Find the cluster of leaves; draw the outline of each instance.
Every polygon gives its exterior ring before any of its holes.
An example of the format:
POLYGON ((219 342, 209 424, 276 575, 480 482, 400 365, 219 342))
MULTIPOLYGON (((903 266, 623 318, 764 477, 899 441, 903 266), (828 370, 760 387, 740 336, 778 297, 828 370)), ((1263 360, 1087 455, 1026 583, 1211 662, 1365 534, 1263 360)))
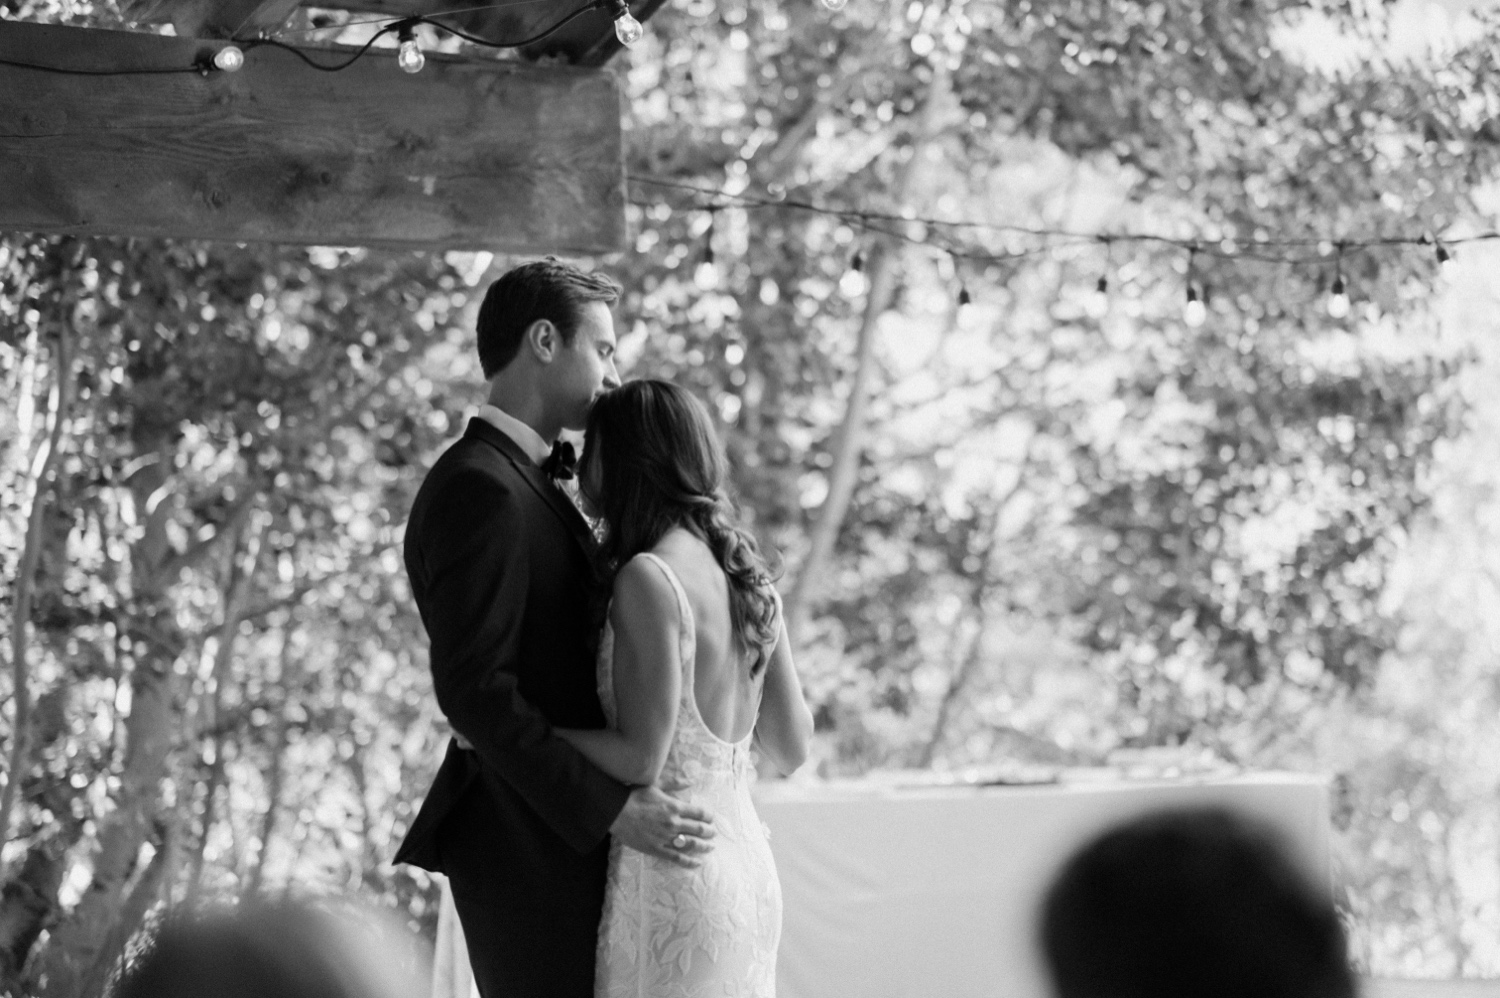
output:
MULTIPOLYGON (((1302 752, 1303 722, 1363 695, 1400 651, 1401 620, 1383 600, 1391 567, 1427 507, 1424 479, 1437 447, 1463 427, 1455 378, 1466 356, 1435 338, 1426 303, 1441 280, 1432 246, 1355 246, 1354 242, 1458 231, 1475 215, 1469 195, 1496 167, 1492 30, 1434 62, 1387 63, 1377 37, 1337 73, 1298 60, 1288 39, 1310 20, 1378 34, 1377 11, 1278 3, 1064 2, 856 5, 833 17, 809 5, 701 0, 662 11, 649 34, 656 45, 630 67, 632 172, 774 200, 784 188, 833 207, 989 224, 1162 234, 1200 247, 1112 239, 989 264, 983 260, 1043 248, 1034 238, 964 225, 857 225, 784 205, 745 210, 635 182, 636 253, 622 262, 640 330, 637 370, 690 378, 723 413, 743 495, 798 577, 850 427, 842 417, 861 363, 873 365, 870 410, 854 489, 802 658, 819 711, 828 774, 894 765, 964 765, 1007 757, 1097 763, 1119 748, 1184 745, 1249 765, 1334 765, 1333 757, 1302 752), (887 249, 898 262, 889 297, 849 270, 851 255, 887 249), (1331 319, 1322 307, 1337 272, 1356 302, 1350 319, 1331 319), (1208 320, 1196 329, 1181 320, 1185 284, 1206 298, 1208 320), (1091 309, 1088 294, 1102 273, 1110 279, 1108 310, 1091 309), (861 325, 873 319, 878 343, 866 361, 859 350, 861 325), (953 306, 960 284, 977 300, 964 314, 953 306), (717 284, 700 272, 711 239, 717 284), (1264 240, 1304 241, 1264 251, 1264 240)), ((1403 967, 1398 939, 1435 916, 1379 904, 1360 908, 1372 966, 1403 967)), ((1398 783, 1373 779, 1352 836, 1376 841, 1398 783)), ((1381 762, 1341 757, 1336 765, 1379 771, 1381 762)))
MULTIPOLYGON (((456 326, 483 266, 426 257, 13 237, 0 241, 0 299, 7 303, 0 357, 9 398, 31 399, 43 421, 60 373, 44 366, 67 339, 74 383, 56 475, 39 496, 49 517, 34 592, 27 686, 40 695, 27 775, 4 860, 19 884, 29 874, 44 901, 5 940, 6 985, 71 995, 87 975, 53 948, 22 975, 41 927, 92 954, 119 925, 127 880, 140 878, 141 847, 161 858, 169 901, 312 885, 372 887, 420 918, 425 885, 385 864, 440 744, 441 725, 428 691, 420 630, 400 568, 397 543, 421 462, 452 431, 471 400, 471 352, 456 326), (114 898, 104 913, 68 901, 82 893, 114 898), (147 819, 129 827, 118 818, 135 806, 147 819), (129 856, 119 868, 104 868, 111 853, 129 856)), ((13 437, 3 484, 9 512, 20 509, 39 435, 13 437)), ((21 548, 16 521, 7 515, 7 540, 21 548)))

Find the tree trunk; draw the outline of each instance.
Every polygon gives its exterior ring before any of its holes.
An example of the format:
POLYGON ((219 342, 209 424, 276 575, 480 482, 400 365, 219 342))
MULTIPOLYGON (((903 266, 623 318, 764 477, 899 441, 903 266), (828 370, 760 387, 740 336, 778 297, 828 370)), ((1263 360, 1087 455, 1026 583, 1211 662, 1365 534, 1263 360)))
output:
POLYGON ((210 706, 205 721, 213 749, 213 758, 205 788, 201 828, 194 854, 184 903, 189 909, 197 903, 205 861, 206 847, 216 819, 216 798, 223 781, 225 767, 224 752, 224 727, 221 723, 223 689, 228 679, 233 650, 250 583, 256 572, 260 550, 260 530, 252 530, 247 538, 247 516, 238 516, 234 522, 232 538, 228 549, 225 582, 222 593, 223 608, 212 674, 214 686, 209 697, 210 706), (242 554, 247 564, 241 567, 242 554))
POLYGON ((275 724, 275 733, 269 760, 269 772, 267 776, 267 802, 260 829, 258 851, 243 894, 244 899, 258 898, 263 888, 265 866, 279 810, 284 774, 281 760, 286 748, 288 728, 283 714, 278 714, 275 724))
POLYGON ((184 646, 165 596, 178 567, 165 531, 171 512, 169 473, 173 456, 165 440, 157 437, 139 450, 156 457, 133 475, 129 483, 136 508, 145 514, 145 531, 132 550, 132 591, 143 613, 131 622, 138 644, 148 649, 136 662, 130 679, 131 709, 125 721, 126 750, 114 807, 101 822, 91 881, 80 902, 52 934, 43 959, 43 998, 82 998, 88 978, 119 921, 127 887, 160 807, 160 794, 175 726, 175 695, 174 666, 184 646))
POLYGON ((917 762, 918 767, 924 769, 930 767, 947 734, 947 728, 953 708, 968 682, 983 653, 986 619, 982 606, 976 611, 975 630, 965 654, 954 670, 939 706, 932 730, 917 762))
POLYGON ((119 967, 127 943, 143 923, 146 914, 161 892, 163 885, 169 881, 177 863, 178 855, 176 826, 169 823, 163 833, 160 846, 145 870, 137 880, 125 901, 79 990, 83 998, 98 998, 119 967))
POLYGON ((66 850, 58 848, 53 841, 32 846, 19 867, 0 892, 0 992, 24 994, 21 978, 28 956, 43 928, 54 913, 57 895, 65 868, 66 850))
POLYGON ((66 323, 59 323, 57 365, 52 422, 33 492, 19 572, 14 584, 14 618, 12 626, 13 712, 11 757, 3 789, 0 793, 0 846, 9 840, 10 824, 19 787, 27 772, 31 738, 31 702, 27 656, 27 642, 36 570, 41 552, 48 480, 57 466, 62 430, 71 406, 73 387, 72 333, 66 323))
MULTIPOLYGON (((870 386, 873 375, 873 348, 878 321, 890 304, 897 284, 895 268, 901 257, 890 236, 876 240, 867 265, 870 284, 856 342, 855 365, 844 416, 835 437, 833 459, 828 478, 828 491, 812 529, 808 550, 784 607, 788 633, 795 646, 804 643, 807 621, 820 594, 823 576, 830 560, 855 487, 864 446, 870 386)), ((918 188, 926 148, 939 131, 941 112, 948 96, 949 80, 941 59, 936 67, 916 123, 912 153, 899 174, 894 199, 898 207, 908 205, 918 188)))
MULTIPOLYGON (((43 929, 54 921, 58 907, 58 893, 69 852, 83 835, 83 822, 72 815, 73 788, 44 772, 34 772, 26 778, 20 796, 56 816, 51 833, 34 838, 24 858, 0 891, 0 993, 30 994, 23 976, 29 956, 43 929)), ((35 711, 33 750, 46 753, 65 732, 67 689, 56 685, 38 700, 35 711)))
POLYGON ((289 739, 290 726, 286 714, 286 704, 300 679, 297 662, 293 654, 296 617, 295 612, 289 613, 283 630, 278 685, 282 692, 282 700, 276 711, 274 721, 274 734, 268 762, 266 810, 262 818, 258 851, 242 897, 249 898, 259 897, 264 888, 264 873, 272 840, 278 819, 285 778, 283 759, 289 739))

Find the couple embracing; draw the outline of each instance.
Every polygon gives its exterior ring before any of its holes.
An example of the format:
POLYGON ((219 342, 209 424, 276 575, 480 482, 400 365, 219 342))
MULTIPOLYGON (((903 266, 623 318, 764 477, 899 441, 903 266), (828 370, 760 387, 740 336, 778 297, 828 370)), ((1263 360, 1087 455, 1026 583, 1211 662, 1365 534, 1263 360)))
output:
POLYGON ((430 471, 413 504, 403 549, 407 572, 430 643, 434 689, 455 736, 396 860, 447 874, 482 998, 773 995, 782 898, 767 840, 750 798, 752 744, 783 773, 801 765, 813 724, 793 666, 779 599, 754 540, 741 528, 725 484, 726 460, 705 406, 680 386, 652 379, 619 383, 611 310, 621 289, 609 279, 549 259, 513 269, 491 284, 479 313, 476 338, 489 401, 430 471), (578 502, 599 527, 597 534, 556 478, 571 472, 559 433, 586 430, 577 476, 578 502))

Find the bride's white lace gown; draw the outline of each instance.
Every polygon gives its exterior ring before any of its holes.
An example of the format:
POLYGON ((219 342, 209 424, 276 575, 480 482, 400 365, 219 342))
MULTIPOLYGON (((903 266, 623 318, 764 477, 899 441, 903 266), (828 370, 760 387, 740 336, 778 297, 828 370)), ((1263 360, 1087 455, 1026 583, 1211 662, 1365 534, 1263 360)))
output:
MULTIPOLYGON (((613 843, 597 954, 595 998, 771 998, 775 993, 775 965, 782 918, 781 892, 765 828, 754 808, 750 793, 755 771, 750 758, 751 736, 730 744, 709 731, 697 707, 694 691, 695 631, 687 595, 673 570, 656 555, 642 554, 660 567, 675 590, 683 624, 681 639, 682 684, 676 728, 659 784, 687 788, 673 793, 709 810, 716 818, 714 845, 698 869, 686 869, 613 843)), ((614 635, 606 622, 598 660, 599 695, 610 725, 618 723, 612 676, 614 635)))

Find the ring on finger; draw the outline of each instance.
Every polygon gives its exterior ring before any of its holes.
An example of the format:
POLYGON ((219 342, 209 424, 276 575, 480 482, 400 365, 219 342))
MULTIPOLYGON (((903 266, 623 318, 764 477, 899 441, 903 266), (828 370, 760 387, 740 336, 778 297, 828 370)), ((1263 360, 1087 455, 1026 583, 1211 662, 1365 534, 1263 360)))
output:
POLYGON ((685 847, 687 843, 687 839, 685 835, 680 832, 671 839, 670 843, 674 848, 681 849, 685 847))

